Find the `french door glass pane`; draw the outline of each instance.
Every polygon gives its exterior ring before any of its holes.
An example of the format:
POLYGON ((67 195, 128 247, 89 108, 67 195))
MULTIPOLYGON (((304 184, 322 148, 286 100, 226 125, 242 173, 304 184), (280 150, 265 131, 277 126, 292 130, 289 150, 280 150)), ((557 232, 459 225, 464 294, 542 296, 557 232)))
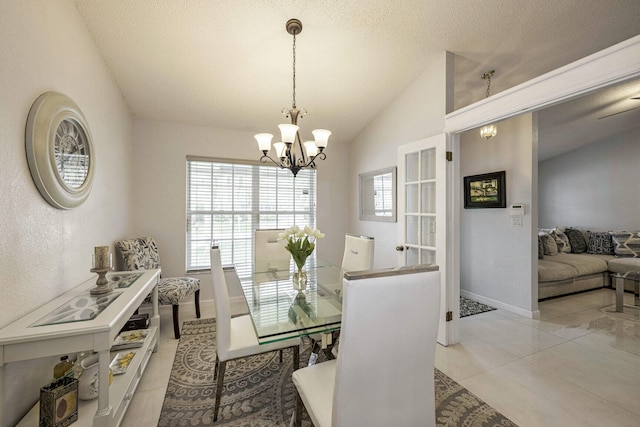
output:
POLYGON ((435 213, 436 209, 436 183, 432 181, 433 182, 421 183, 421 213, 435 213))
POLYGON ((417 152, 413 153, 405 155, 405 163, 406 171, 405 182, 414 182, 418 180, 419 176, 418 162, 419 158, 417 152))
POLYGON ((426 249, 422 249, 421 252, 421 263, 424 264, 435 264, 436 260, 436 254, 435 250, 426 249))
POLYGON ((430 180, 436 178, 435 174, 436 170, 435 166, 436 164, 435 148, 430 149, 421 151, 421 167, 420 180, 430 180))
POLYGON ((418 243, 418 225, 419 225, 418 221, 419 217, 417 216, 408 215, 406 218, 406 230, 405 243, 417 245, 418 243))
POLYGON ((421 218, 422 223, 421 226, 421 240, 420 245, 423 246, 435 247, 436 243, 435 238, 436 237, 435 230, 435 217, 431 216, 425 216, 421 218))
POLYGON ((418 190, 419 192, 419 184, 407 184, 406 187, 406 200, 405 213, 414 213, 418 212, 419 195, 418 190))
POLYGON ((411 247, 406 250, 406 265, 415 265, 419 264, 419 250, 420 249, 411 247))

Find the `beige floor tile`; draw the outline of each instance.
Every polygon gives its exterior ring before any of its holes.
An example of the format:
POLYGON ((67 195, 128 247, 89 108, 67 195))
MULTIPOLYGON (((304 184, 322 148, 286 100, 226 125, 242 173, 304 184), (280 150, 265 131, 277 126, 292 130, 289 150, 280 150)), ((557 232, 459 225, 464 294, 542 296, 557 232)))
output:
POLYGON ((524 357, 546 348, 552 347, 566 341, 563 338, 517 322, 507 318, 498 313, 493 312, 489 312, 478 315, 469 317, 467 322, 460 321, 461 331, 477 338, 517 357, 524 357))
MULTIPOLYGON (((137 390, 125 415, 120 427, 136 427, 157 426, 163 403, 166 390, 166 386, 143 390, 137 390)), ((151 375, 153 372, 149 372, 151 375)))
POLYGON ((545 370, 522 360, 518 360, 462 381, 461 384, 521 427, 531 427, 552 426, 565 427, 606 426, 629 427, 638 425, 637 415, 561 379, 545 370))
POLYGON ((576 342, 607 354, 612 354, 629 361, 631 363, 638 360, 640 356, 640 323, 630 322, 620 322, 615 325, 615 329, 598 330, 593 333, 583 336, 574 340, 576 342))
POLYGON ((435 362, 435 366, 451 378, 459 382, 464 379, 473 376, 491 369, 497 366, 516 360, 517 357, 498 348, 492 345, 467 334, 463 334, 459 344, 454 346, 446 347, 438 345, 436 349, 435 362))
POLYGON ((575 385, 617 405, 635 413, 640 416, 640 406, 637 399, 640 394, 640 358, 634 363, 612 354, 606 355, 598 350, 573 342, 568 342, 540 352, 523 359, 542 369, 558 378, 575 385))

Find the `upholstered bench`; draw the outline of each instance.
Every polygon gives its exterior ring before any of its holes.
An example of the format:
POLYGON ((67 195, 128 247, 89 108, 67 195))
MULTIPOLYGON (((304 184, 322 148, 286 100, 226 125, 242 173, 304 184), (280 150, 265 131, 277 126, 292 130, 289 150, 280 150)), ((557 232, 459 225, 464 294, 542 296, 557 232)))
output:
MULTIPOLYGON (((188 277, 160 277, 158 284, 158 300, 159 304, 171 305, 173 309, 173 317, 174 335, 176 339, 180 338, 179 307, 180 302, 193 293, 196 312, 196 317, 200 318, 199 294, 200 280, 188 277)), ((159 252, 156 241, 153 237, 144 237, 119 241, 115 244, 121 254, 122 266, 125 270, 143 270, 160 268, 160 261, 159 252)), ((152 302, 150 294, 143 302, 143 304, 152 302)))

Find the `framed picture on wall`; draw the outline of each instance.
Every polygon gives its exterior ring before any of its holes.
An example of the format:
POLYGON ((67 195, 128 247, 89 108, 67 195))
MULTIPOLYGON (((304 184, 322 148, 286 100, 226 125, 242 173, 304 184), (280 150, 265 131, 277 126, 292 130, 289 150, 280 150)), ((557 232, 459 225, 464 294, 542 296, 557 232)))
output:
POLYGON ((505 171, 500 171, 485 174, 469 176, 464 177, 464 209, 477 208, 506 208, 506 175, 505 171))

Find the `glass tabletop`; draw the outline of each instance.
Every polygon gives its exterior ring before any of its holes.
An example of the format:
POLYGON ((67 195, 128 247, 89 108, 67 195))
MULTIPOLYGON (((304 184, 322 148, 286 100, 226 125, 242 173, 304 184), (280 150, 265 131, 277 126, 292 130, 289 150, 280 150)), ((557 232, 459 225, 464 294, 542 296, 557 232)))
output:
POLYGON ((329 332, 340 328, 342 301, 342 281, 344 273, 340 267, 315 258, 308 260, 305 269, 307 273, 307 285, 304 291, 295 291, 292 280, 293 270, 290 265, 257 265, 250 276, 239 278, 254 326, 260 343, 267 343, 320 332, 329 332))

